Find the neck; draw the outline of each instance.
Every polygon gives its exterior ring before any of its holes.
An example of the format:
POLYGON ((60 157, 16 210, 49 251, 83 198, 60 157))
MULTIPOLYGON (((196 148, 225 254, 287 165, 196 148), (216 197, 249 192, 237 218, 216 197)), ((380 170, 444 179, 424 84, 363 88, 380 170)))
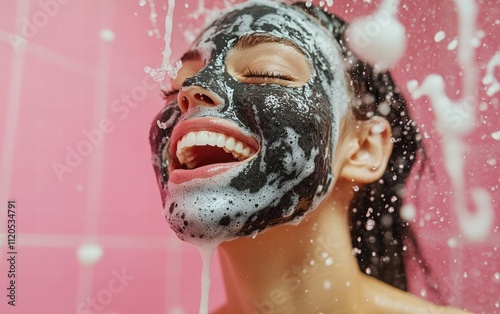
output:
POLYGON ((300 224, 277 226, 253 238, 242 238, 220 245, 221 260, 228 301, 226 308, 233 313, 306 313, 311 308, 311 304, 318 305, 318 312, 330 309, 335 301, 331 293, 324 293, 325 290, 331 290, 333 294, 337 288, 349 285, 350 280, 347 269, 358 266, 352 252, 348 220, 349 193, 339 193, 343 188, 333 190, 317 208, 306 216, 300 224))

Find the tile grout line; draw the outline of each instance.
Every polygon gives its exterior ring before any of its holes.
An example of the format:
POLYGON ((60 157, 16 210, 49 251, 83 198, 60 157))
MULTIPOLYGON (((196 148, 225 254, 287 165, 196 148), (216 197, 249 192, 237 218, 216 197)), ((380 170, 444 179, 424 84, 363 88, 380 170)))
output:
MULTIPOLYGON (((97 243, 101 197, 104 164, 105 141, 104 137, 99 144, 93 146, 93 150, 89 159, 89 163, 87 185, 87 193, 85 209, 84 228, 82 240, 86 242, 97 243)), ((93 111, 94 111, 92 125, 96 129, 99 125, 99 121, 106 116, 108 96, 111 48, 108 43, 101 41, 99 47, 97 63, 97 68, 95 74, 95 101, 93 111)), ((94 277, 93 265, 89 267, 80 263, 78 278, 76 285, 76 308, 87 297, 91 296, 94 277)), ((111 6, 114 5, 114 1, 106 1, 101 4, 100 16, 101 22, 101 28, 103 28, 105 23, 112 19, 112 13, 111 6)))
MULTIPOLYGON (((11 191, 12 167, 15 149, 15 141, 19 116, 20 107, 21 107, 20 101, 22 89, 22 83, 24 68, 24 49, 20 49, 12 54, 12 60, 9 84, 7 95, 7 108, 5 118, 3 125, 5 131, 3 139, 3 148, 1 153, 0 166, 0 197, 0 207, 4 209, 10 197, 16 198, 10 195, 11 191)), ((16 16, 16 31, 20 32, 21 28, 20 17, 28 14, 30 5, 29 0, 18 1, 16 16)), ((0 220, 0 234, 6 229, 6 223, 4 223, 5 215, 1 215, 0 220)))

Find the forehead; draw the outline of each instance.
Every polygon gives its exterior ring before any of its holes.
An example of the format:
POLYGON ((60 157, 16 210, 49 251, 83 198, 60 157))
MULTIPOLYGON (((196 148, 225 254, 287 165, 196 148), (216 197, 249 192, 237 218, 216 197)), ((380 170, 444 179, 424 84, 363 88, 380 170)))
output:
POLYGON ((239 5, 226 12, 201 34, 195 44, 196 49, 206 53, 207 57, 215 50, 220 52, 231 48, 238 41, 246 35, 264 33, 279 40, 290 43, 300 50, 310 58, 314 57, 318 52, 325 51, 331 51, 335 41, 331 35, 322 27, 304 12, 300 9, 293 6, 271 1, 255 1, 250 3, 239 5))

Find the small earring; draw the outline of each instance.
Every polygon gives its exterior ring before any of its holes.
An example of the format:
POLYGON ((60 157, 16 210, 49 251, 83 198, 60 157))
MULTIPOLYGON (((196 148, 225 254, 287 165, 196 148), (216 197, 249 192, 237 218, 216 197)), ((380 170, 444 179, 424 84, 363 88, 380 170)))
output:
POLYGON ((372 170, 373 171, 374 171, 378 168, 374 165, 373 164, 371 168, 372 170))

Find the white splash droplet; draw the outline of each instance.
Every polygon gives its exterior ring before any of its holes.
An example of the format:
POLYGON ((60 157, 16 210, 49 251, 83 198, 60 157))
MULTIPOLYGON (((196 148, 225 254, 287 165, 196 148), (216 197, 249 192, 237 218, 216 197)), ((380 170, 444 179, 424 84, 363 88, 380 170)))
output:
POLYGON ((452 248, 456 248, 458 246, 458 242, 457 239, 452 237, 453 238, 449 238, 447 242, 448 247, 452 248))
POLYGON ((449 45, 448 43, 447 49, 451 51, 452 50, 456 49, 456 48, 458 45, 458 40, 456 39, 452 39, 454 40, 450 41, 449 45))
POLYGON ((406 29, 395 16, 394 9, 387 9, 391 7, 397 8, 398 2, 386 0, 380 7, 379 11, 372 15, 360 18, 352 22, 346 30, 346 40, 349 47, 354 53, 368 63, 374 66, 376 71, 384 71, 388 69, 401 59, 404 53, 406 46, 406 29))
POLYGON ((104 42, 111 42, 115 39, 115 35, 113 31, 109 29, 102 29, 100 32, 100 39, 104 42))
POLYGON ((411 221, 415 219, 416 215, 416 210, 414 206, 410 204, 406 204, 402 206, 400 210, 400 216, 403 220, 407 221, 411 221))
POLYGON ((436 42, 440 42, 446 37, 446 33, 444 31, 440 31, 436 33, 434 37, 434 41, 436 42))
POLYGON ((329 290, 331 288, 331 284, 330 280, 325 280, 323 284, 323 288, 326 290, 329 290))
POLYGON ((332 257, 330 257, 326 259, 325 262, 326 266, 330 266, 333 265, 334 261, 332 257))
POLYGON ((77 256, 78 260, 82 265, 87 266, 92 266, 102 258, 104 252, 102 248, 99 244, 93 243, 85 243, 81 245, 80 246, 77 251, 77 256))

